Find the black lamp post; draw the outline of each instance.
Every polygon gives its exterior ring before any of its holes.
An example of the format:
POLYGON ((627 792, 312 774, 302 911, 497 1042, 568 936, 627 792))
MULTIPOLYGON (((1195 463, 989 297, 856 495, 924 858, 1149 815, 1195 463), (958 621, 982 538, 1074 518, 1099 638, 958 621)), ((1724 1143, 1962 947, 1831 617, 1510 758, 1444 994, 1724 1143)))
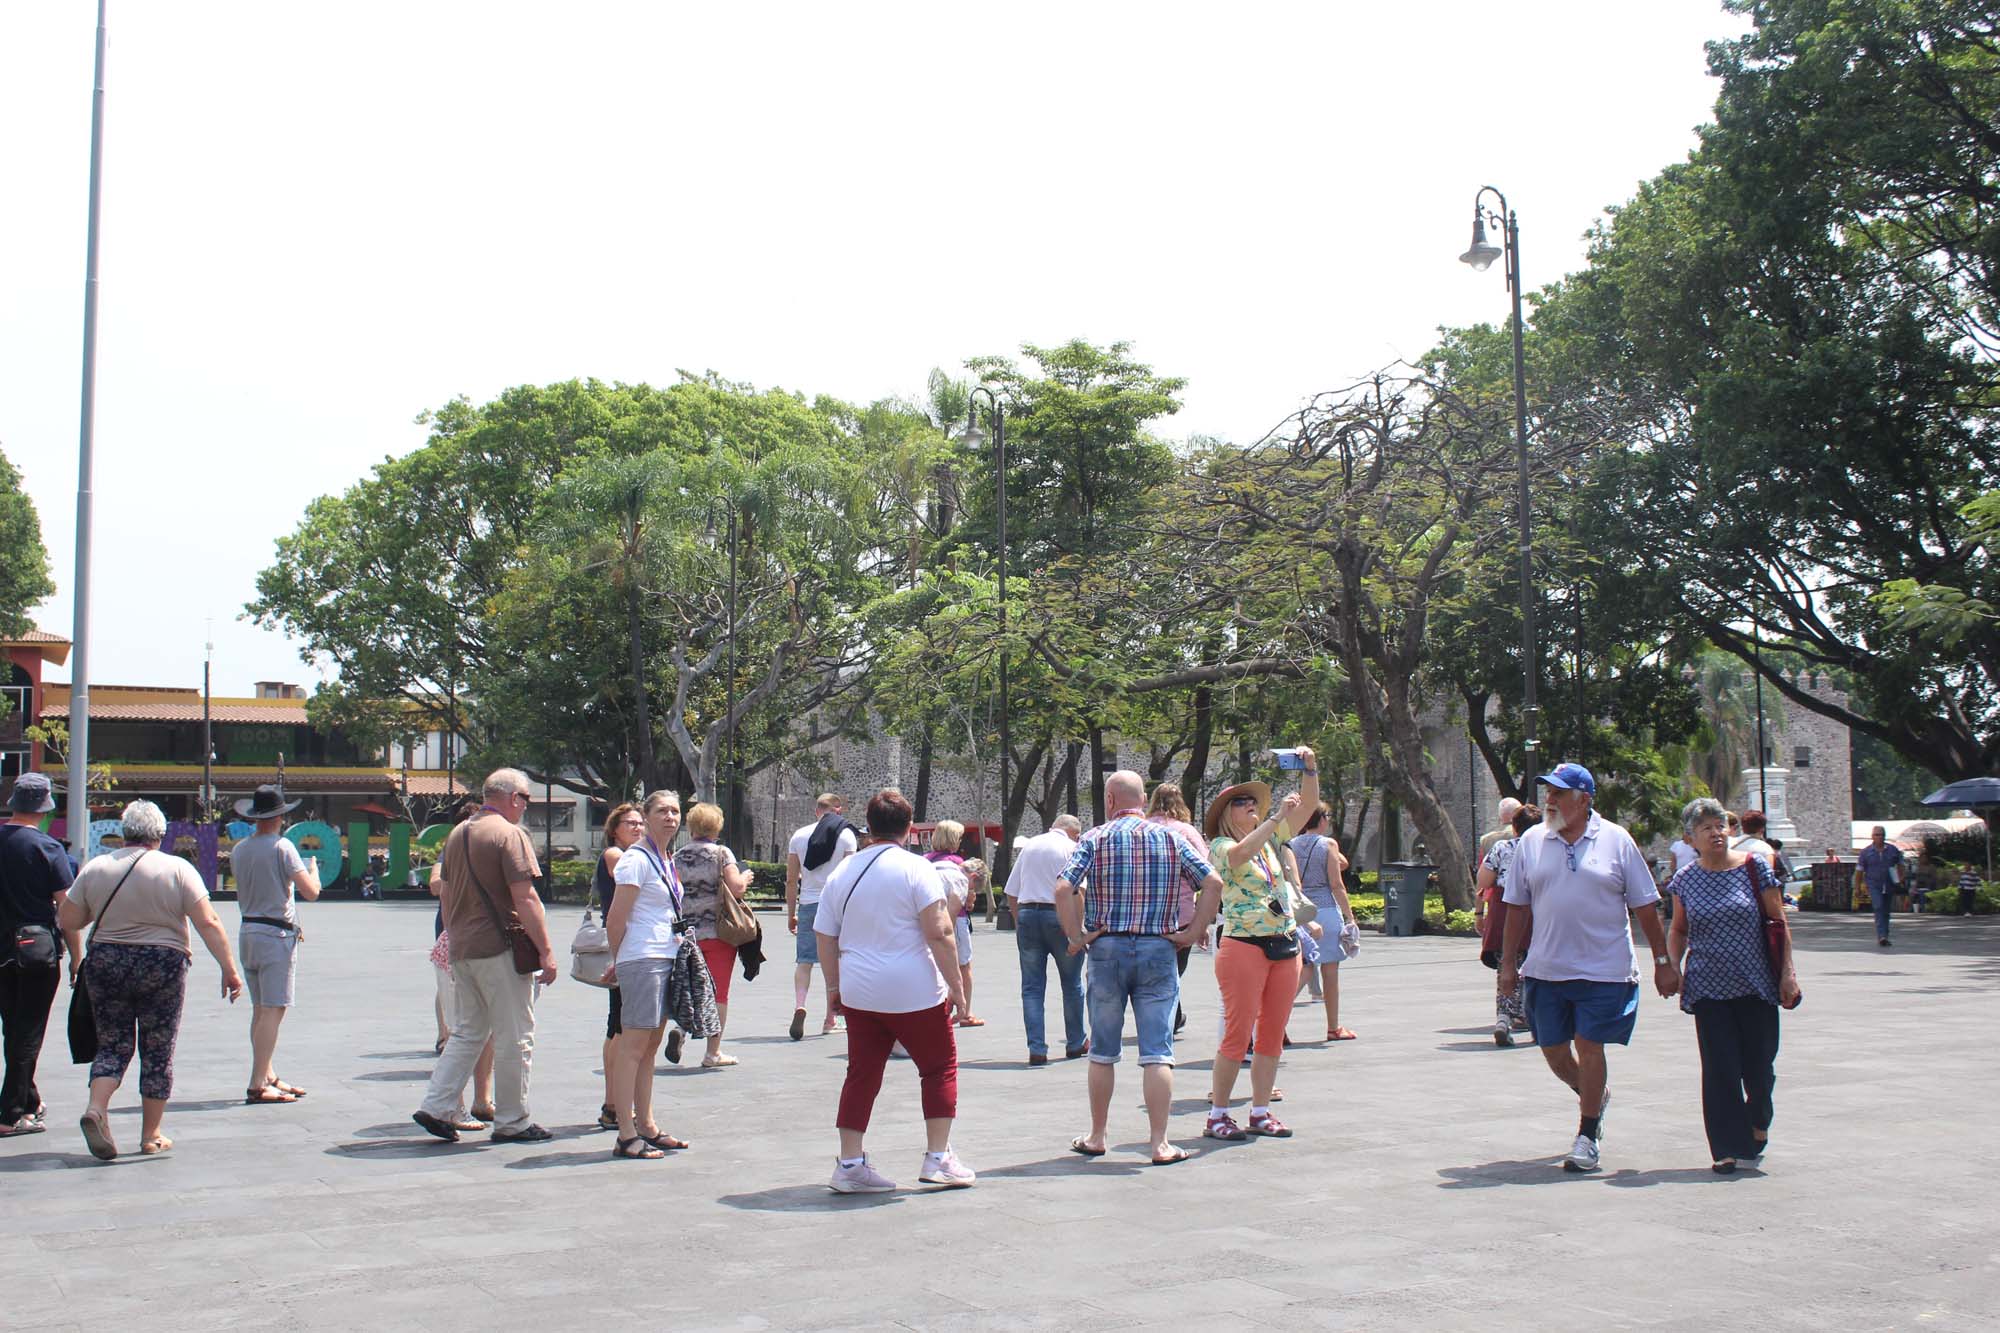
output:
POLYGON ((999 709, 1000 816, 1001 836, 989 882, 995 885, 1004 884, 1010 867, 1011 852, 1006 821, 1009 799, 1010 740, 1007 636, 1008 616, 1007 591, 1007 535, 1005 419, 1004 406, 988 386, 975 386, 969 396, 967 422, 957 439, 969 452, 978 453, 984 450, 986 435, 978 423, 978 395, 985 395, 993 425, 995 479, 997 500, 998 587, 1001 648, 998 673, 999 709))
POLYGON ((1496 258, 1506 257, 1506 281, 1512 297, 1512 343, 1518 478, 1518 538, 1521 586, 1523 693, 1523 729, 1526 775, 1523 785, 1524 799, 1532 799, 1537 768, 1538 674, 1532 571, 1532 534, 1527 446, 1522 301, 1517 217, 1496 187, 1485 186, 1475 195, 1474 224, 1471 247, 1459 258, 1476 271, 1485 271, 1496 258), (1485 226, 1489 220, 1503 232, 1504 250, 1489 243, 1485 226), (1497 209, 1486 209, 1481 201, 1490 193, 1497 202, 1497 209))

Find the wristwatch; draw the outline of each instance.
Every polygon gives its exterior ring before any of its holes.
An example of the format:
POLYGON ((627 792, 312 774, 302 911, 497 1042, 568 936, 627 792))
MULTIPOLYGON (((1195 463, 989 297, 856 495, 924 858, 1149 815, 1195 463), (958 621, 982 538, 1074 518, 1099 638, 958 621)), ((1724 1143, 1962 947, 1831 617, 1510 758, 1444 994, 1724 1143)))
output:
POLYGON ((1656 966, 1666 966, 1671 964, 1672 960, 1670 955, 1661 954, 1654 957, 1654 962, 1656 966))

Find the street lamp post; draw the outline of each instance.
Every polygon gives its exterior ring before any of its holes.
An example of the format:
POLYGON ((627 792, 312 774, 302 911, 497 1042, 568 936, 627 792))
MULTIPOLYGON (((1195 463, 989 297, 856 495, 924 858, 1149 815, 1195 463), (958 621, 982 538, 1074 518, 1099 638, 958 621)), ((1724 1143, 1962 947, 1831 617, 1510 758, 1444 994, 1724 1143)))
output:
POLYGON ((1522 790, 1524 799, 1532 797, 1537 767, 1538 673, 1532 573, 1532 535, 1527 444, 1522 299, 1517 217, 1498 188, 1485 185, 1475 196, 1473 242, 1460 259, 1477 271, 1483 271, 1504 254, 1506 279, 1512 300, 1512 347, 1518 483, 1518 543, 1521 585, 1522 661, 1524 680, 1522 713, 1526 775, 1522 790), (1489 220, 1503 232, 1504 250, 1489 243, 1485 227, 1489 220), (1485 209, 1481 201, 1490 193, 1498 203, 1497 209, 1485 209))
POLYGON ((990 883, 1005 884, 1011 860, 1007 823, 1009 796, 1010 733, 1007 634, 1008 622, 1007 583, 1007 509, 1005 425, 1005 407, 988 386, 974 386, 969 396, 966 425, 958 437, 961 444, 974 454, 983 450, 986 435, 978 423, 978 395, 985 395, 993 427, 996 498, 1000 658, 998 670, 999 715, 1000 845, 995 856, 990 883))

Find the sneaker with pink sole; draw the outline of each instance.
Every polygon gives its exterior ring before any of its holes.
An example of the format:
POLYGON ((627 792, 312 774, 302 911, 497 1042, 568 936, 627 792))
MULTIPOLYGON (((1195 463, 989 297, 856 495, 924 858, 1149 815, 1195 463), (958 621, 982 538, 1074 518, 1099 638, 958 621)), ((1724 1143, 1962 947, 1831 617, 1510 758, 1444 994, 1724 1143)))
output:
POLYGON ((976 1173, 958 1158, 950 1148, 941 1153, 927 1153, 924 1158, 919 1178, 924 1183, 955 1188, 969 1187, 977 1181, 976 1173))
POLYGON ((836 1169, 829 1182, 829 1188, 834 1192, 847 1194, 892 1192, 897 1188, 896 1183, 879 1173, 864 1155, 860 1162, 851 1166, 843 1164, 836 1158, 836 1169))

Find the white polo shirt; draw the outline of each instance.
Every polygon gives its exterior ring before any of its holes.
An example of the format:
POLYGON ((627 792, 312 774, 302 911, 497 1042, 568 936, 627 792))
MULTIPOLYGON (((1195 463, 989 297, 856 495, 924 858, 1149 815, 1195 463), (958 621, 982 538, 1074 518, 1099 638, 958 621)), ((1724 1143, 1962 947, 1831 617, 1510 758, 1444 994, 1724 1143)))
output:
POLYGON ((1054 904, 1053 890, 1077 845, 1076 841, 1063 832, 1051 830, 1024 841, 1007 883, 1006 891, 1023 905, 1033 903, 1054 904))
POLYGON ((1521 835, 1502 897, 1506 903, 1532 909, 1532 941, 1521 971, 1523 976, 1546 981, 1581 980, 1630 983, 1639 978, 1628 912, 1659 900, 1658 888, 1640 850, 1626 830, 1591 811, 1583 836, 1570 845, 1543 823, 1521 835))

